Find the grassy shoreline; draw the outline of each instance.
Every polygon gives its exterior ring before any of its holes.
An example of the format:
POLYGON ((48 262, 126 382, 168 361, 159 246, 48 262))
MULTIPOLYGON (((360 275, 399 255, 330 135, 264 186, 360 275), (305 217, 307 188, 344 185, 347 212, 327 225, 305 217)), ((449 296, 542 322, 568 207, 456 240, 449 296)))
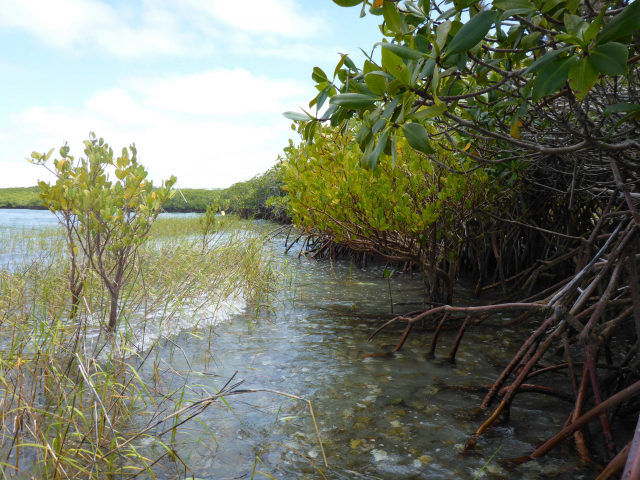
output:
MULTIPOLYGON (((158 365, 172 364, 172 357, 162 345, 181 332, 205 339, 214 335, 214 326, 248 304, 271 310, 289 278, 285 265, 265 247, 263 233, 249 223, 228 217, 218 219, 213 232, 203 238, 198 218, 160 218, 152 228, 150 241, 141 248, 135 271, 125 289, 120 327, 114 336, 105 333, 107 291, 91 269, 87 271, 82 302, 75 321, 69 321, 70 302, 64 286, 69 275, 63 231, 55 226, 41 229, 12 229, 2 232, 0 254, 14 258, 14 262, 0 269, 0 370, 4 382, 0 386, 0 413, 4 422, 0 431, 0 471, 10 478, 103 478, 144 476, 155 477, 163 470, 177 475, 192 449, 206 438, 215 443, 215 435, 203 425, 202 437, 186 441, 183 437, 198 421, 181 428, 182 422, 196 416, 219 397, 220 391, 201 373, 203 386, 198 392, 191 391, 178 373, 170 374, 158 365), (201 393, 211 399, 203 403, 201 393)), ((209 350, 202 353, 209 358, 216 356, 209 339, 209 350)))
MULTIPOLYGON (((168 212, 185 213, 197 212, 195 213, 205 212, 208 205, 213 204, 220 195, 222 189, 179 189, 187 200, 186 203, 180 194, 170 202, 163 209, 168 212)), ((41 201, 39 196, 40 190, 39 186, 29 187, 0 188, 0 209, 23 209, 46 210, 41 201)))

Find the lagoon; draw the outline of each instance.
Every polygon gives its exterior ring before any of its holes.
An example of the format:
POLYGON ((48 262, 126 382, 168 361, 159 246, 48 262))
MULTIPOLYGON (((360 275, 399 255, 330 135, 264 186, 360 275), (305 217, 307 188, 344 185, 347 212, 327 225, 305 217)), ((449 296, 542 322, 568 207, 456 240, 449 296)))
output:
MULTIPOLYGON (((180 331, 170 331, 155 349, 161 380, 170 389, 185 385, 189 402, 223 387, 231 379, 244 382, 239 388, 273 390, 311 399, 329 467, 325 469, 313 422, 306 403, 266 392, 229 396, 226 403, 216 402, 178 430, 173 446, 197 479, 241 478, 326 479, 473 479, 497 450, 497 454, 482 473, 482 478, 516 478, 535 479, 550 476, 558 479, 595 478, 590 469, 581 469, 570 442, 547 457, 507 471, 499 461, 526 455, 559 430, 570 410, 555 399, 527 393, 517 396, 509 422, 483 437, 476 450, 465 456, 462 448, 483 418, 469 415, 481 404, 484 393, 457 388, 491 384, 517 349, 528 326, 510 325, 508 317, 501 315, 466 333, 454 365, 445 362, 457 331, 444 331, 433 360, 425 357, 433 331, 416 327, 401 351, 393 356, 379 356, 390 351, 399 339, 402 326, 387 330, 368 342, 369 335, 391 317, 387 280, 382 278, 384 263, 370 263, 366 270, 353 264, 350 258, 319 262, 300 257, 295 247, 285 256, 285 234, 277 235, 267 246, 289 271, 292 281, 265 309, 260 301, 244 303, 206 329, 182 317, 180 331)), ((409 311, 421 308, 423 282, 420 274, 396 276, 391 283, 395 312, 409 311)), ((55 227, 56 219, 48 210, 0 210, 0 229, 55 227)), ((136 446, 150 459, 163 455, 162 447, 152 439, 166 430, 160 426, 136 446)), ((563 377, 550 375, 546 384, 555 387, 567 381, 563 377)), ((277 227, 261 221, 251 226, 271 231, 277 227)), ((175 478, 175 474, 158 468, 157 478, 175 478)), ((473 298, 458 296, 460 303, 474 304, 473 298)), ((464 292, 467 286, 459 283, 457 290, 464 292)), ((191 214, 170 214, 179 218, 191 214)))

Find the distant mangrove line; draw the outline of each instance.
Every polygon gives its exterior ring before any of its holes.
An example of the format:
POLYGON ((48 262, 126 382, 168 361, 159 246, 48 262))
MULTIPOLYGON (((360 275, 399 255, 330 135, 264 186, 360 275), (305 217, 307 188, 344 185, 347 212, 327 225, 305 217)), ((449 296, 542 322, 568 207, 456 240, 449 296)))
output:
MULTIPOLYGON (((281 170, 279 164, 247 181, 237 183, 227 188, 221 189, 203 189, 179 188, 178 193, 164 205, 163 210, 167 212, 194 212, 201 213, 206 211, 208 206, 216 205, 220 209, 237 214, 245 218, 267 218, 281 221, 287 219, 286 210, 287 203, 285 193, 281 188, 283 184, 281 170)), ((32 187, 0 188, 0 208, 9 209, 46 209, 43 205, 40 195, 41 191, 37 185, 32 187)))

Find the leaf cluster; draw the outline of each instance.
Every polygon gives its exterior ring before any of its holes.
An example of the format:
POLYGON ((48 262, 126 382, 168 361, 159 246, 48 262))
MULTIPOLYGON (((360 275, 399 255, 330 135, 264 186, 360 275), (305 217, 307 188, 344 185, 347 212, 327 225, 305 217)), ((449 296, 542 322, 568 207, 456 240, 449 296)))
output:
POLYGON ((286 112, 284 116, 298 123, 303 138, 310 144, 320 124, 329 123, 335 131, 343 133, 351 126, 359 125, 360 166, 376 169, 381 152, 396 154, 399 135, 416 151, 429 155, 434 153, 433 141, 463 157, 475 157, 476 163, 495 164, 523 155, 529 156, 571 153, 595 149, 614 151, 639 147, 635 128, 620 135, 612 135, 624 122, 635 120, 638 40, 640 24, 640 0, 595 4, 578 0, 496 0, 489 5, 469 0, 439 1, 434 0, 376 1, 334 0, 339 6, 361 6, 361 16, 368 12, 380 16, 382 41, 374 45, 361 67, 343 53, 331 76, 316 66, 311 74, 319 93, 308 105, 317 112, 286 112), (471 143, 468 151, 457 147, 471 143))
POLYGON ((447 151, 435 152, 441 166, 418 154, 404 138, 398 140, 395 167, 391 155, 381 154, 376 170, 359 168, 360 156, 356 133, 349 131, 339 135, 331 133, 331 128, 316 132, 313 144, 287 148, 287 161, 284 165, 285 189, 290 195, 290 209, 297 225, 317 229, 330 234, 339 242, 357 246, 359 250, 372 249, 388 254, 413 256, 422 264, 426 262, 425 252, 434 249, 433 238, 439 243, 438 252, 453 251, 470 232, 470 224, 478 214, 479 209, 491 207, 504 197, 496 179, 480 169, 467 175, 458 175, 447 170, 446 166, 459 164, 447 151))

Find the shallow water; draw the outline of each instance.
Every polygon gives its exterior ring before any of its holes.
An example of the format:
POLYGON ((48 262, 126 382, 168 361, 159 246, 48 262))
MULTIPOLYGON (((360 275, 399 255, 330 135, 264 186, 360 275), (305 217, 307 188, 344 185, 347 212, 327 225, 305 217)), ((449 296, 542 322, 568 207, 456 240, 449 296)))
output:
MULTIPOLYGON (((324 470, 321 450, 306 403, 269 393, 250 393, 226 398, 229 406, 214 404, 176 436, 177 449, 197 478, 251 478, 255 467, 255 478, 266 478, 265 473, 279 479, 322 478, 314 463, 326 478, 437 479, 472 479, 499 448, 480 478, 595 478, 595 473, 578 468, 578 460, 570 441, 545 458, 507 471, 499 461, 525 455, 562 428, 570 409, 559 401, 535 394, 518 395, 508 423, 483 436, 475 451, 462 456, 462 447, 485 417, 467 418, 483 399, 483 393, 447 388, 451 386, 474 386, 492 383, 519 347, 527 327, 507 327, 508 316, 498 316, 466 332, 454 366, 445 362, 457 331, 446 330, 439 340, 435 359, 425 359, 432 332, 416 327, 400 352, 391 357, 365 355, 389 351, 398 341, 402 326, 387 329, 368 343, 369 334, 391 317, 388 284, 381 277, 384 265, 376 262, 364 269, 351 265, 350 259, 328 262, 298 259, 295 246, 289 255, 299 281, 284 297, 275 313, 251 305, 215 328, 215 336, 198 337, 189 330, 174 338, 189 360, 168 341, 159 353, 182 377, 168 370, 164 375, 167 389, 187 382, 195 392, 213 393, 235 375, 233 382, 244 380, 242 388, 275 390, 311 399, 330 468, 324 470), (199 445, 193 443, 204 434, 199 445)), ((415 310, 422 306, 422 276, 396 276, 391 282, 395 314, 415 310)), ((46 224, 52 215, 45 211, 0 210, 0 226, 46 224)), ((566 389, 566 379, 551 374, 544 384, 566 389)), ((151 456, 164 453, 146 441, 139 446, 151 456)), ((271 243, 276 252, 284 252, 283 237, 271 243)), ((464 304, 474 303, 462 294, 457 299, 464 304)))
MULTIPOLYGON (((26 228, 49 227, 54 227, 58 225, 58 220, 50 211, 46 210, 18 209, 0 209, 0 229, 5 228, 26 228)), ((179 214, 171 213, 162 213, 159 218, 168 218, 174 216, 188 217, 199 215, 192 213, 179 214)))
MULTIPOLYGON (((569 411, 557 402, 535 394, 523 394, 516 399, 510 423, 483 437, 475 452, 463 457, 460 451, 481 420, 464 418, 482 401, 482 394, 442 388, 446 386, 491 384, 518 348, 521 332, 499 325, 509 320, 505 317, 468 332, 460 348, 455 367, 441 360, 447 357, 456 333, 448 330, 440 340, 435 359, 426 360, 425 353, 432 333, 415 329, 400 353, 390 357, 365 357, 369 354, 387 351, 399 339, 400 327, 390 330, 367 342, 369 334, 390 317, 387 281, 380 278, 384 265, 376 265, 365 270, 350 268, 349 260, 329 263, 301 260, 297 267, 307 280, 297 289, 296 300, 275 318, 252 320, 248 328, 247 315, 237 315, 232 324, 218 326, 214 342, 215 362, 207 370, 226 379, 236 372, 249 388, 268 388, 312 399, 330 467, 328 478, 359 478, 347 469, 372 477, 388 479, 411 478, 472 478, 499 447, 499 453, 483 474, 488 478, 591 478, 587 473, 576 470, 576 460, 569 443, 549 457, 508 472, 496 461, 526 455, 561 428, 569 411)), ((201 416, 223 439, 212 455, 199 447, 192 457, 194 471, 208 478, 234 478, 252 470, 256 455, 269 445, 261 458, 276 478, 321 478, 295 450, 322 466, 322 456, 306 406, 269 394, 245 398, 232 397, 228 401, 244 424, 213 409, 201 416)), ((392 280, 393 296, 396 310, 416 310, 422 299, 422 279, 417 274, 412 282, 407 274, 392 280)), ((199 342, 183 337, 181 343, 196 370, 206 362, 199 342)))

